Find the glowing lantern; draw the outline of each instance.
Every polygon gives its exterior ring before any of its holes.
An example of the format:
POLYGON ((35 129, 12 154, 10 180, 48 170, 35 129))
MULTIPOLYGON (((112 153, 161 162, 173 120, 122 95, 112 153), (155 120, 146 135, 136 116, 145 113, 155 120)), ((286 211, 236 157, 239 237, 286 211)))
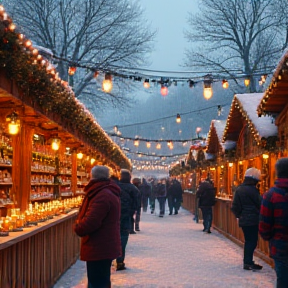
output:
POLYGON ((68 74, 71 76, 73 76, 75 73, 77 69, 76 67, 72 66, 68 68, 68 74))
POLYGON ((78 154, 77 152, 77 158, 81 160, 83 157, 83 153, 79 152, 78 154))
POLYGON ((20 124, 20 120, 18 118, 18 114, 15 112, 13 112, 13 113, 7 116, 6 119, 7 122, 11 122, 8 125, 8 131, 10 135, 15 135, 19 133, 20 124))
POLYGON ((250 84, 250 79, 248 76, 246 79, 245 77, 244 83, 247 88, 250 84))
POLYGON ((55 138, 52 140, 51 147, 52 149, 56 151, 59 150, 61 141, 59 138, 55 138))
POLYGON ((208 100, 212 97, 213 93, 212 86, 212 79, 211 75, 207 74, 208 75, 204 76, 203 89, 203 95, 206 100, 208 100))
POLYGON ((225 80, 222 80, 222 87, 225 89, 229 88, 229 84, 227 80, 223 79, 225 80))
POLYGON ((181 118, 180 114, 177 114, 176 119, 176 123, 181 123, 181 118))
POLYGON ((143 83, 144 88, 146 88, 146 89, 150 88, 150 86, 149 79, 145 79, 143 83))
POLYGON ((105 78, 102 83, 102 90, 106 93, 112 92, 111 91, 113 87, 112 79, 112 75, 108 73, 106 73, 105 76, 105 78))
POLYGON ((161 87, 160 91, 161 95, 165 97, 166 96, 168 95, 168 87, 164 86, 166 85, 161 85, 161 87))

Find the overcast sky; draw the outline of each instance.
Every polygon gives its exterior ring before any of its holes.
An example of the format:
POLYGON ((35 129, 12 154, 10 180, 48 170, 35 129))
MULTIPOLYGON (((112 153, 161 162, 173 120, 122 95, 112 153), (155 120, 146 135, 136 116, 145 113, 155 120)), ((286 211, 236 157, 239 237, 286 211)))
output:
POLYGON ((198 10, 198 0, 139 0, 142 6, 145 10, 145 18, 151 23, 152 29, 156 29, 158 32, 155 41, 154 51, 151 55, 151 65, 148 69, 171 71, 182 71, 186 69, 180 66, 183 62, 185 49, 190 45, 184 37, 184 30, 188 28, 187 24, 188 12, 194 12, 198 10))

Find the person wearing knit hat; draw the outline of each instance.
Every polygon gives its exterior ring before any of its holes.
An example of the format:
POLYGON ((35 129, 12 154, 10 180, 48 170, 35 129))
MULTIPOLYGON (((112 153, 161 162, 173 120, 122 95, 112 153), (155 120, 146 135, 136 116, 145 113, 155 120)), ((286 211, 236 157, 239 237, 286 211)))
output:
POLYGON ((238 221, 239 227, 241 227, 243 232, 245 241, 244 247, 243 270, 251 270, 253 271, 262 269, 262 266, 254 263, 253 258, 253 254, 258 242, 258 227, 259 223, 260 207, 261 201, 259 189, 257 187, 261 177, 261 171, 253 167, 245 171, 244 179, 243 183, 239 185, 236 189, 231 209, 238 221))

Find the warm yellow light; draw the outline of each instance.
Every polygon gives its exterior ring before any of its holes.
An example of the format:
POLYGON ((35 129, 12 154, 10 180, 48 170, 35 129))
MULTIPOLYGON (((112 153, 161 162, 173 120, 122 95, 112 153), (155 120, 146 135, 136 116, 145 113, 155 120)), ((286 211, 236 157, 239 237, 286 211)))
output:
POLYGON ((225 89, 229 88, 229 82, 228 81, 224 79, 223 81, 222 79, 222 87, 225 89))
POLYGON ((233 163, 231 161, 229 164, 229 167, 233 167, 233 163))
POLYGON ((206 87, 208 88, 204 88, 203 91, 203 95, 206 100, 208 100, 212 97, 213 93, 212 87, 206 87))
POLYGON ((268 154, 264 154, 262 155, 263 159, 268 159, 269 157, 269 155, 268 154))
POLYGON ((222 168, 224 168, 224 165, 219 166, 222 168))
POLYGON ((51 148, 56 151, 59 150, 60 146, 60 141, 61 143, 60 139, 56 138, 54 139, 53 139, 51 144, 51 148))
POLYGON ((250 79, 249 78, 245 78, 244 83, 247 88, 250 84, 250 79))
POLYGON ((16 29, 16 25, 13 23, 12 22, 9 26, 9 30, 12 31, 14 31, 16 29))
POLYGON ((8 128, 9 134, 14 135, 18 134, 19 130, 19 124, 15 123, 16 122, 12 122, 8 124, 8 128))
POLYGON ((215 167, 211 167, 210 170, 213 171, 215 170, 215 167))
POLYGON ((110 74, 105 74, 105 78, 102 83, 102 90, 106 93, 112 92, 111 91, 113 87, 112 79, 112 75, 110 74))
POLYGON ((146 88, 146 89, 150 88, 150 86, 149 79, 145 79, 143 83, 144 88, 146 88))
POLYGON ((243 165, 243 162, 241 161, 239 161, 239 165, 243 165))
POLYGON ((134 140, 134 146, 138 147, 139 145, 139 140, 134 140))
POLYGON ((147 141, 146 146, 148 149, 151 147, 151 143, 149 142, 148 143, 147 141))
POLYGON ((77 157, 78 159, 82 159, 83 157, 83 153, 79 152, 78 154, 77 152, 77 157))
POLYGON ((177 114, 176 119, 176 123, 181 123, 181 118, 180 114, 177 114))
POLYGON ((93 158, 91 158, 90 162, 92 166, 96 160, 93 158))
POLYGON ((161 149, 161 144, 159 142, 156 146, 156 149, 161 149))

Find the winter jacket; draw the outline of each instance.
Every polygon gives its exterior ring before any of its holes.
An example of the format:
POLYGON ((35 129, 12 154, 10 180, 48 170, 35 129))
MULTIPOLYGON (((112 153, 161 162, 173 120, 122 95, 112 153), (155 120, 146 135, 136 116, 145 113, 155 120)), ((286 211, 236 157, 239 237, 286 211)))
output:
POLYGON ((236 188, 235 196, 233 200, 231 210, 237 218, 239 218, 239 227, 248 226, 253 226, 259 224, 260 202, 261 203, 259 190, 256 186, 258 181, 250 177, 245 177, 243 183, 236 188))
POLYGON ((178 200, 183 200, 182 198, 183 190, 179 181, 175 180, 173 180, 171 185, 169 187, 167 193, 167 195, 169 195, 174 198, 178 200))
POLYGON ((288 259, 288 179, 281 178, 276 180, 274 187, 270 188, 269 191, 264 194, 261 205, 260 215, 259 232, 261 236, 264 240, 269 240, 270 254, 271 258, 288 259))
POLYGON ((120 228, 120 188, 111 180, 92 179, 85 188, 84 190, 86 194, 83 200, 74 229, 77 235, 81 237, 81 242, 80 259, 84 261, 94 261, 106 259, 115 259, 121 255, 120 228))
POLYGON ((143 182, 144 183, 140 184, 139 189, 142 195, 142 199, 144 196, 145 198, 150 197, 151 193, 151 186, 147 183, 146 179, 143 178, 143 182))
POLYGON ((166 185, 161 183, 158 183, 155 188, 156 196, 158 198, 166 197, 167 192, 166 189, 166 185))
POLYGON ((131 206, 130 209, 130 215, 133 215, 138 208, 141 204, 140 197, 139 198, 140 193, 136 186, 131 183, 128 181, 122 179, 118 184, 122 192, 124 189, 130 196, 132 200, 131 206))
POLYGON ((211 183, 207 181, 202 181, 204 182, 201 182, 198 188, 196 193, 196 197, 199 198, 199 202, 198 206, 201 208, 202 207, 210 207, 215 205, 215 188, 211 183))

